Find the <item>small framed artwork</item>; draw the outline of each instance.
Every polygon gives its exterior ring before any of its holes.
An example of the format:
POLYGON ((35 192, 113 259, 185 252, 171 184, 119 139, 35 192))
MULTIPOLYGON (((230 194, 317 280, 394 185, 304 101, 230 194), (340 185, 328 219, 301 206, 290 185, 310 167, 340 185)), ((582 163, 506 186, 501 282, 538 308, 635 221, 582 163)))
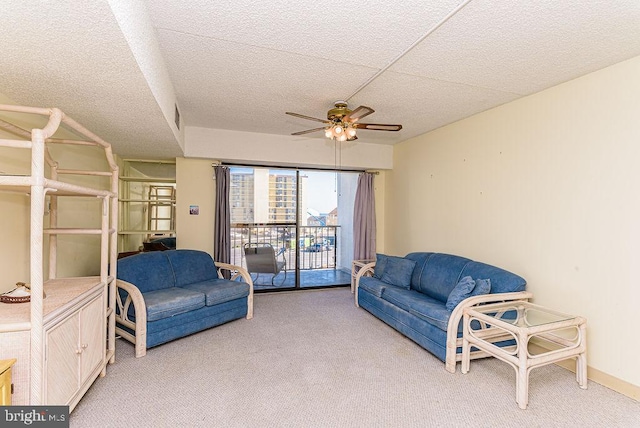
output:
POLYGON ((189 210, 189 214, 192 215, 199 215, 199 206, 197 205, 190 205, 189 210))

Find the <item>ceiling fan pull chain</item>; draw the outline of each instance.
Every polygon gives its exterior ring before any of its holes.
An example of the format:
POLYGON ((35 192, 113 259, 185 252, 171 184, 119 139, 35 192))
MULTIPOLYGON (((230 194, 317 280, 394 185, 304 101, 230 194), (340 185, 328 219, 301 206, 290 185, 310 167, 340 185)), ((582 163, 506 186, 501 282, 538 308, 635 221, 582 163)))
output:
POLYGON ((335 175, 334 180, 334 193, 337 193, 337 178, 338 174, 337 165, 337 146, 338 142, 336 139, 332 139, 334 140, 334 171, 335 175))

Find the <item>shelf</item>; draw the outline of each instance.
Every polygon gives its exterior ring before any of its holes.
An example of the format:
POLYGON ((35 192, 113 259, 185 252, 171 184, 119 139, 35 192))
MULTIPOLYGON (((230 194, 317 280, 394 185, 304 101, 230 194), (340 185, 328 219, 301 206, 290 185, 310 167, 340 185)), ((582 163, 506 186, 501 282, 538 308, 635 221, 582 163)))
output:
POLYGON ((157 177, 159 178, 145 177, 126 177, 120 176, 120 180, 127 182, 146 182, 169 183, 176 183, 176 179, 165 178, 157 177))
MULTIPOLYGON (((44 179, 42 183, 44 188, 48 189, 50 194, 58 196, 86 196, 109 197, 113 197, 116 195, 112 192, 107 190, 102 190, 86 187, 71 184, 54 180, 44 179)), ((36 180, 30 176, 16 175, 0 175, 0 185, 4 191, 20 192, 30 194, 31 192, 31 186, 37 185, 36 180)))
POLYGON ((146 234, 174 234, 177 232, 174 230, 124 230, 117 233, 120 235, 125 235, 146 234))
MULTIPOLYGON (((53 229, 44 229, 43 233, 51 235, 64 234, 87 235, 101 235, 103 230, 94 228, 93 229, 89 228, 85 229, 75 228, 57 228, 53 229)), ((109 229, 108 232, 110 234, 115 233, 115 229, 109 229)))
POLYGON ((175 203, 177 201, 174 199, 165 199, 160 198, 156 199, 119 199, 119 202, 131 202, 148 203, 152 203, 156 204, 161 203, 168 205, 171 203, 175 203))

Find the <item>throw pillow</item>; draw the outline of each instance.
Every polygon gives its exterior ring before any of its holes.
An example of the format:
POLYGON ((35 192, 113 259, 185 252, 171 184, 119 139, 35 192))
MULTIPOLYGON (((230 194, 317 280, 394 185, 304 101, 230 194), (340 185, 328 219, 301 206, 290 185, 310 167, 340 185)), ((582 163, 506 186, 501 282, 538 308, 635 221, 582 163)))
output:
POLYGON ((476 285, 476 281, 475 281, 469 276, 464 276, 458 283, 451 292, 448 297, 446 304, 446 308, 451 311, 462 301, 467 298, 471 296, 474 289, 476 285))
POLYGON ((386 264, 384 271, 380 280, 386 283, 408 289, 410 289, 411 279, 414 267, 415 267, 415 261, 399 257, 387 256, 386 264))
POLYGON ((483 295, 484 294, 489 294, 491 290, 491 283, 490 279, 476 279, 475 282, 475 287, 472 292, 471 296, 483 295))
POLYGON ((376 254, 376 263, 374 267, 374 272, 373 277, 378 278, 376 279, 381 279, 385 269, 389 256, 382 254, 376 254))

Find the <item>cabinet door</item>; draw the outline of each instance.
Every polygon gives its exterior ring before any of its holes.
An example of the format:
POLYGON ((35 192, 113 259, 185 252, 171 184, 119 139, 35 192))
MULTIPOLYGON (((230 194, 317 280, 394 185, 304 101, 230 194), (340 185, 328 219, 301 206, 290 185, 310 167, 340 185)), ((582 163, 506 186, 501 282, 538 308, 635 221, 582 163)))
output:
POLYGON ((87 378, 102 362, 105 357, 106 345, 106 320, 104 304, 104 295, 103 294, 81 309, 80 314, 80 340, 79 344, 82 351, 80 359, 81 361, 81 383, 84 383, 87 378))
POLYGON ((79 383, 79 358, 80 350, 78 346, 79 340, 79 313, 76 312, 46 333, 46 366, 45 370, 46 382, 46 404, 66 405, 78 389, 79 383))

